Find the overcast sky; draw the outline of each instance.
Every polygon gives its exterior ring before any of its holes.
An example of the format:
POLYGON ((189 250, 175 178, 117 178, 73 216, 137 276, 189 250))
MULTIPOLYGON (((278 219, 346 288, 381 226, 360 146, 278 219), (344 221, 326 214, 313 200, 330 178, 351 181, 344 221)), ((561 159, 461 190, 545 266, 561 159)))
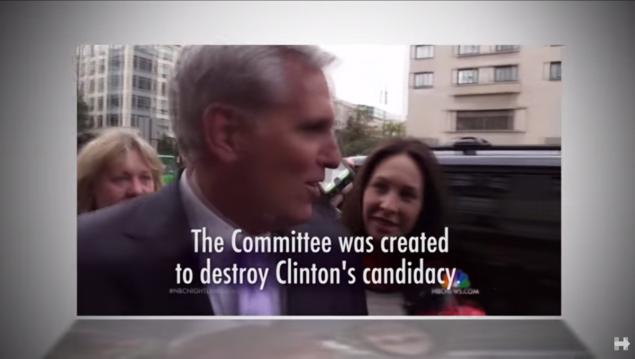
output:
POLYGON ((363 104, 377 107, 405 118, 407 91, 408 57, 408 45, 333 45, 323 44, 319 46, 337 56, 339 60, 329 71, 335 84, 336 97, 357 104, 363 104), (387 90, 387 102, 382 94, 387 90))

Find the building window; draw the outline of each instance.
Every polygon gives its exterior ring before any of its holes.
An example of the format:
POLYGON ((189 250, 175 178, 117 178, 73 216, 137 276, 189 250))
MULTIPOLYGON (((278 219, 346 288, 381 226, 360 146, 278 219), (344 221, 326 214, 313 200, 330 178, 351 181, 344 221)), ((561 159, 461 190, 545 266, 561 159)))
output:
POLYGON ((495 67, 495 82, 499 82, 518 81, 518 65, 511 65, 509 66, 499 66, 495 67))
POLYGON ((99 74, 103 74, 105 71, 105 60, 103 59, 102 58, 99 62, 99 68, 98 72, 99 74))
POLYGON ((118 95, 110 95, 109 98, 109 107, 112 108, 119 108, 121 104, 120 103, 120 96, 118 95))
POLYGON ((113 75, 109 76, 109 87, 112 88, 116 88, 120 86, 120 76, 118 75, 113 75))
POLYGON ((173 57, 174 53, 170 48, 163 48, 159 55, 161 59, 164 60, 171 62, 173 61, 173 57))
POLYGON ((163 114, 168 114, 168 109, 167 111, 168 105, 166 100, 161 100, 160 103, 160 113, 163 114))
POLYGON ((96 124, 97 127, 103 127, 103 117, 102 115, 98 115, 96 118, 97 123, 96 124))
POLYGON ((171 67, 166 64, 161 64, 161 77, 167 79, 169 76, 171 69, 169 68, 171 67))
POLYGON ((167 83, 163 82, 161 84, 161 94, 162 96, 166 96, 166 84, 167 83))
POLYGON ((152 60, 143 57, 137 56, 135 54, 133 62, 134 69, 135 69, 147 72, 152 72, 153 64, 152 60))
POLYGON ((89 64, 88 76, 89 75, 94 75, 95 73, 95 62, 93 61, 92 60, 89 64))
POLYGON ((415 48, 415 59, 420 59, 433 58, 434 56, 434 46, 432 45, 416 45, 415 48))
POLYGON ((99 97, 98 100, 97 105, 97 109, 98 111, 102 111, 103 110, 104 100, 103 102, 103 97, 99 97))
POLYGON ((561 79, 561 62, 551 62, 549 68, 549 80, 554 81, 560 81, 561 79))
POLYGON ((150 58, 156 58, 160 56, 156 47, 151 45, 136 45, 138 46, 134 46, 134 51, 139 54, 142 55, 148 56, 150 58))
POLYGON ((519 46, 517 45, 496 45, 495 47, 495 51, 498 52, 514 52, 519 50, 519 46))
POLYGON ((95 89, 95 83, 94 79, 91 79, 89 83, 89 88, 88 93, 94 93, 95 89))
POLYGON ((470 55, 479 54, 480 52, 480 46, 478 45, 461 45, 459 46, 458 47, 458 54, 461 55, 470 55))
POLYGON ((97 54, 100 55, 105 55, 108 47, 108 45, 98 45, 96 46, 97 50, 97 54))
POLYGON ((457 83, 460 84, 477 84, 478 82, 478 69, 472 68, 470 69, 459 69, 457 73, 457 83))
POLYGON ((99 92, 103 92, 104 90, 104 78, 102 77, 103 78, 99 78, 97 84, 97 91, 99 92))
POLYGON ((111 70, 117 70, 121 68, 122 62, 123 57, 120 55, 114 55, 110 57, 110 63, 109 65, 111 70))
POLYGON ((82 77, 84 76, 85 72, 85 63, 81 62, 83 63, 80 63, 79 70, 79 76, 82 77))
POLYGON ((109 114, 108 117, 108 125, 111 126, 119 126, 119 118, 118 114, 109 114))
POLYGON ((514 110, 484 110, 482 111, 457 111, 456 120, 456 131, 496 131, 513 130, 513 124, 514 110))
POLYGON ((415 73, 414 76, 414 88, 429 88, 433 86, 433 72, 421 72, 419 73, 415 73))
POLYGON ((133 78, 133 88, 142 90, 151 91, 152 87, 152 81, 150 78, 134 75, 133 78))
POLYGON ((149 139, 151 132, 152 119, 150 117, 146 116, 131 114, 131 126, 139 129, 143 138, 149 139))
POLYGON ((144 110, 150 110, 151 106, 151 98, 146 96, 142 96, 132 95, 132 104, 133 108, 144 110))

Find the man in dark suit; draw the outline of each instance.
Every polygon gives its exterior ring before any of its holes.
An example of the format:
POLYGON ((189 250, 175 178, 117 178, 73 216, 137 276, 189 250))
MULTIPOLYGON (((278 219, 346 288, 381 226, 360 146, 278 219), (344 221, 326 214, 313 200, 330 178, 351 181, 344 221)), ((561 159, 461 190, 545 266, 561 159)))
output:
POLYGON ((199 270, 209 258, 215 267, 230 267, 233 263, 272 268, 280 257, 292 257, 301 266, 340 267, 343 260, 361 272, 361 262, 357 256, 340 253, 336 238, 345 232, 320 199, 318 183, 323 179, 325 167, 336 168, 341 158, 333 135, 334 113, 332 98, 323 71, 332 60, 331 56, 314 47, 296 46, 191 46, 182 50, 171 87, 171 98, 175 112, 173 125, 179 146, 187 166, 177 182, 155 193, 81 216, 78 220, 78 315, 362 315, 367 313, 363 288, 360 284, 349 286, 343 274, 342 284, 285 286, 277 284, 271 272, 265 289, 256 291, 252 286, 218 285, 202 286, 198 280, 199 270), (237 229, 249 236, 288 233, 289 229, 302 223, 307 231, 325 231, 333 240, 332 253, 324 254, 239 255, 231 251, 229 241, 237 229), (225 251, 195 254, 192 229, 206 228, 208 235, 221 237, 225 244, 225 251), (193 270, 194 279, 190 285, 177 284, 176 264, 193 270))

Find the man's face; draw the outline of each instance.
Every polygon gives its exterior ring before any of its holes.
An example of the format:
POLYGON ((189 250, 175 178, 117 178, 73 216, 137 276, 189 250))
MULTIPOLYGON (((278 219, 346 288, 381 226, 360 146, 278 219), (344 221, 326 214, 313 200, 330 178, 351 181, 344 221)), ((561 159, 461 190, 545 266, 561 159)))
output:
POLYGON ((245 144, 241 159, 245 179, 250 183, 244 187, 244 204, 271 224, 274 229, 301 223, 306 221, 312 216, 312 204, 320 195, 318 183, 324 178, 325 167, 336 168, 342 159, 333 133, 334 117, 334 110, 326 80, 322 72, 308 68, 289 59, 287 71, 291 99, 286 106, 279 106, 267 113, 243 139, 245 144))

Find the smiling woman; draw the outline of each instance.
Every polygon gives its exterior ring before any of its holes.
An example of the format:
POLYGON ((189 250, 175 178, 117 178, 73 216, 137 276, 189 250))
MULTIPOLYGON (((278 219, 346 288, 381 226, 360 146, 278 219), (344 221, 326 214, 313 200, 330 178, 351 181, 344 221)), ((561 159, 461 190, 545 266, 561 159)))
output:
MULTIPOLYGON (((406 259, 416 262, 424 255, 419 251, 402 252, 398 250, 383 252, 381 248, 381 240, 385 237, 418 237, 424 235, 439 238, 444 232, 445 192, 438 163, 430 149, 423 142, 413 139, 396 139, 383 144, 370 155, 356 177, 353 189, 346 199, 342 211, 342 219, 354 235, 371 236, 375 243, 375 251, 367 255, 364 261, 366 268, 396 268, 406 259)), ((421 285, 392 285, 385 283, 369 285, 367 289, 377 292, 399 292, 404 296, 401 310, 410 311, 409 307, 417 306, 419 293, 424 289, 421 285)), ((438 263, 441 259, 445 267, 449 262, 447 253, 425 253, 426 264, 438 263)), ((369 314, 374 314, 369 307, 369 314)))

